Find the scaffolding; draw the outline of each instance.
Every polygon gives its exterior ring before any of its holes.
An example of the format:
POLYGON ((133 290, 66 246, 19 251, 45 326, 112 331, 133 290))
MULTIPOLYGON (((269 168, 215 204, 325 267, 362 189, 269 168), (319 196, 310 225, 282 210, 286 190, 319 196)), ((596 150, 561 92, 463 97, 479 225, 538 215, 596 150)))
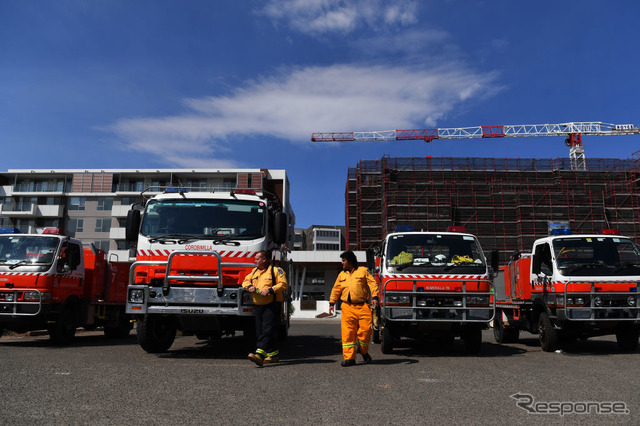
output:
POLYGON ((548 235, 549 225, 557 223, 568 224, 575 233, 597 233, 604 228, 617 228, 624 235, 637 239, 640 235, 640 201, 638 197, 640 169, 638 159, 587 159, 587 170, 571 170, 570 159, 509 159, 487 158, 396 158, 384 157, 378 160, 361 160, 355 168, 349 168, 345 199, 345 222, 348 248, 355 250, 363 250, 378 245, 382 239, 398 225, 411 225, 415 230, 444 231, 451 225, 462 225, 478 237, 484 249, 500 251, 502 262, 515 250, 528 251, 535 239, 548 235))

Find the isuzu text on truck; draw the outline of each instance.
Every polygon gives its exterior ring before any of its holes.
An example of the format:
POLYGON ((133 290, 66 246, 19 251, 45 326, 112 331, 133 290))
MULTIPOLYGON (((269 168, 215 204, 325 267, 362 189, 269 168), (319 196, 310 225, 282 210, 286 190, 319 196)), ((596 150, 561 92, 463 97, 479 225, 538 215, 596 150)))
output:
MULTIPOLYGON (((374 340, 381 340, 383 353, 391 353, 398 340, 402 337, 420 338, 431 337, 441 341, 453 341, 457 335, 462 338, 468 352, 477 353, 481 347, 483 329, 487 328, 494 315, 494 306, 491 297, 493 289, 492 274, 476 236, 467 233, 463 227, 450 227, 449 231, 461 232, 413 232, 411 227, 398 227, 395 232, 388 235, 379 249, 375 269, 382 296, 378 331, 374 329, 374 340)), ((368 250, 369 268, 373 266, 372 252, 368 250)), ((495 262, 497 268, 497 256, 495 262)))
MULTIPOLYGON (((242 289, 241 285, 246 275, 255 267, 254 256, 260 250, 275 251, 283 262, 286 252, 280 248, 291 238, 293 227, 293 217, 289 203, 288 181, 283 171, 266 171, 263 184, 275 189, 276 195, 264 190, 245 189, 233 190, 213 190, 173 188, 146 200, 142 216, 138 210, 130 210, 127 222, 127 239, 137 239, 137 261, 132 265, 128 290, 127 312, 136 316, 138 341, 143 349, 150 353, 163 352, 170 348, 178 330, 205 340, 212 339, 241 330, 250 335, 255 332, 254 307, 251 294, 242 289)), ((281 334, 285 334, 288 326, 288 302, 283 304, 281 334)))
POLYGON ((67 344, 74 336, 78 325, 88 330, 102 325, 106 337, 126 337, 131 329, 130 317, 125 314, 125 302, 129 263, 107 263, 104 252, 93 247, 83 248, 81 241, 61 235, 58 229, 46 229, 43 234, 22 234, 16 229, 2 229, 0 235, 0 333, 3 329, 20 333, 44 329, 48 330, 52 342, 56 344, 67 344))
POLYGON ((640 284, 640 248, 629 238, 617 235, 615 230, 608 230, 602 235, 571 235, 567 229, 553 230, 554 235, 534 241, 531 254, 515 254, 509 264, 504 269, 504 289, 497 290, 496 315, 494 322, 494 332, 497 343, 517 342, 520 330, 525 330, 538 335, 543 351, 555 351, 562 343, 597 336, 615 334, 620 350, 633 351, 637 348, 640 329, 640 311, 638 307, 638 291, 640 284))

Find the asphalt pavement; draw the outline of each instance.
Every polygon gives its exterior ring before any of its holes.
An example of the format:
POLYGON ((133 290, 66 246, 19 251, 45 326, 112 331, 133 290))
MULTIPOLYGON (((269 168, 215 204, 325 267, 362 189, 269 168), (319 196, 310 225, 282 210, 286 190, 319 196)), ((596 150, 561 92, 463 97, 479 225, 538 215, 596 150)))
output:
POLYGON ((508 423, 623 424, 640 424, 640 397, 637 368, 640 352, 620 354, 613 336, 575 343, 560 353, 542 353, 534 335, 523 334, 519 344, 496 345, 491 330, 484 331, 482 352, 478 355, 467 355, 461 342, 445 345, 432 342, 403 341, 393 354, 383 356, 378 345, 372 345, 373 364, 341 367, 340 323, 334 319, 293 321, 289 338, 283 343, 280 363, 259 368, 246 359, 246 354, 254 347, 241 334, 210 342, 199 341, 193 337, 178 337, 168 353, 154 355, 143 352, 133 335, 123 340, 108 340, 98 331, 80 333, 69 347, 50 346, 47 336, 3 336, 0 340, 0 424, 12 425, 23 424, 231 424, 246 425, 305 424, 322 425, 345 424, 504 424, 508 423))

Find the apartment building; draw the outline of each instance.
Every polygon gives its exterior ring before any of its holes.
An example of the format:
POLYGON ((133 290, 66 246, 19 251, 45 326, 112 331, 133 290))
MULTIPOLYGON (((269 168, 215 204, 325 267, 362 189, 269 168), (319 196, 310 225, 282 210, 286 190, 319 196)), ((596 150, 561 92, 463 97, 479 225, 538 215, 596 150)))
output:
POLYGON ((58 170, 39 170, 18 169, 0 172, 0 228, 18 228, 22 232, 40 233, 46 228, 58 228, 88 244, 92 244, 108 252, 110 258, 125 261, 134 256, 131 244, 125 241, 125 225, 127 213, 133 204, 142 202, 142 193, 150 195, 161 192, 168 186, 180 186, 192 190, 214 190, 227 191, 238 188, 273 190, 263 178, 266 169, 123 169, 95 170, 72 169, 58 170))

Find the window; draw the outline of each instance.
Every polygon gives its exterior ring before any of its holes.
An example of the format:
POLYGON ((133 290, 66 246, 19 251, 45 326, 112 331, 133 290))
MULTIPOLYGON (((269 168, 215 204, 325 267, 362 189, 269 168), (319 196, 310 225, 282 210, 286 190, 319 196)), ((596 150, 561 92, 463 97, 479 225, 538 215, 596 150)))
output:
POLYGON ((96 221, 95 232, 108 232, 110 231, 111 223, 111 218, 97 218, 96 221))
POLYGON ((97 240, 93 243, 95 247, 106 252, 108 252, 110 248, 110 240, 97 240))
POLYGON ((120 198, 120 205, 127 206, 129 206, 136 203, 140 203, 141 202, 141 198, 137 197, 124 197, 120 198))
POLYGON ((69 219, 68 223, 67 230, 70 234, 75 235, 75 233, 83 232, 83 219, 69 219))
POLYGON ((113 198, 111 197, 100 197, 102 198, 98 198, 97 205, 97 210, 100 211, 108 211, 112 210, 113 202, 113 198))
POLYGON ((551 251, 549 245, 545 243, 537 246, 535 250, 533 261, 533 274, 543 273, 548 276, 551 276, 553 272, 553 266, 551 256, 551 251))
POLYGON ((85 197, 70 197, 69 202, 69 210, 85 210, 85 204, 86 200, 85 197))
POLYGON ((43 204, 46 205, 60 205, 61 203, 61 199, 58 197, 46 197, 43 204))

